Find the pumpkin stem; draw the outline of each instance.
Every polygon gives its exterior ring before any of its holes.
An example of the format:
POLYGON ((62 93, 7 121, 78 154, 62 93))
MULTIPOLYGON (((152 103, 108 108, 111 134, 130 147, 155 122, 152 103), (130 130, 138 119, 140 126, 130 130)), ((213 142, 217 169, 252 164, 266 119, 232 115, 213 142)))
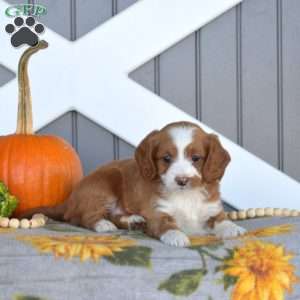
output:
POLYGON ((16 134, 33 134, 33 128, 32 107, 32 103, 30 89, 28 74, 28 62, 31 55, 35 53, 41 49, 48 48, 48 43, 43 40, 39 41, 37 45, 29 48, 23 53, 20 59, 18 67, 18 73, 19 95, 18 112, 17 123, 17 127, 16 134))

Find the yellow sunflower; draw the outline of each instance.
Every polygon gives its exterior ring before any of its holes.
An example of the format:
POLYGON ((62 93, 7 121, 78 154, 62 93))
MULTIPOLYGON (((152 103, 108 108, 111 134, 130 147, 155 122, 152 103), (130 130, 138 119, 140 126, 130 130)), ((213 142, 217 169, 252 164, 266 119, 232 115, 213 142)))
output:
POLYGON ((292 253, 287 253, 282 246, 264 242, 257 240, 248 241, 242 246, 234 250, 232 257, 225 260, 224 262, 223 271, 225 275, 237 277, 237 281, 232 291, 231 300, 283 300, 285 291, 291 292, 293 284, 299 280, 295 274, 295 267, 289 262, 293 257, 292 253))
POLYGON ((18 239, 29 243, 38 250, 43 253, 53 253, 57 257, 63 257, 66 259, 70 259, 75 256, 80 257, 81 262, 90 259, 94 261, 98 261, 103 256, 113 256, 114 252, 118 252, 122 251, 127 247, 131 247, 136 245, 135 241, 126 239, 116 236, 75 236, 27 236, 19 237, 18 239))

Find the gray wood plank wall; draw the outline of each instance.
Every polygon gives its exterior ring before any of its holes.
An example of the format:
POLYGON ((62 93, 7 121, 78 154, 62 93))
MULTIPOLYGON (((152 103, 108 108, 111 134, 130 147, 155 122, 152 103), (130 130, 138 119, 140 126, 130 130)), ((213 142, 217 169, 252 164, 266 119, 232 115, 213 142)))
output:
MULTIPOLYGON (((300 23, 300 0, 244 0, 242 4, 235 7, 136 70, 129 77, 205 123, 294 178, 300 180, 300 23)), ((134 148, 76 112, 70 112, 42 129, 39 133, 53 133, 64 137, 77 149, 83 161, 85 171, 89 172, 98 165, 113 159, 128 157, 132 155, 134 148)), ((48 6, 48 14, 41 19, 42 22, 69 40, 77 39, 134 3, 136 0, 42 0, 34 2, 48 6)), ((15 76, 10 71, 0 66, 0 87, 15 76)), ((25 1, 10 1, 14 3, 25 1)))

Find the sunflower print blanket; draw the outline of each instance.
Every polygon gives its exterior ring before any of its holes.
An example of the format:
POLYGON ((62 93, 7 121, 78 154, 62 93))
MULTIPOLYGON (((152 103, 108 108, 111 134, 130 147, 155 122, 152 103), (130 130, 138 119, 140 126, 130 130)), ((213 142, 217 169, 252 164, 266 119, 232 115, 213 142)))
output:
POLYGON ((189 248, 172 248, 152 239, 137 231, 118 231, 108 234, 99 234, 63 223, 50 222, 44 228, 31 230, 20 230, 0 229, 0 300, 111 300, 115 299, 130 300, 140 299, 151 300, 185 299, 224 300, 300 300, 300 218, 265 218, 238 222, 249 230, 243 237, 221 240, 213 236, 190 236, 192 244, 189 248))

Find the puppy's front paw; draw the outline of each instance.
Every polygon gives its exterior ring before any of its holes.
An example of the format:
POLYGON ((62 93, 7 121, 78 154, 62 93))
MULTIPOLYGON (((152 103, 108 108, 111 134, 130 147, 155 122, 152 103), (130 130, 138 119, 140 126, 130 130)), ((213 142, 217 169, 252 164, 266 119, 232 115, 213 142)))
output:
POLYGON ((144 226, 146 222, 144 218, 142 216, 138 215, 132 215, 128 216, 125 216, 121 217, 120 221, 123 223, 127 223, 130 230, 132 229, 134 230, 139 229, 143 229, 144 226))
POLYGON ((214 230, 215 235, 220 238, 229 238, 238 236, 244 234, 246 231, 246 229, 239 226, 232 222, 228 220, 225 220, 221 222, 216 224, 214 230))
POLYGON ((113 223, 108 220, 104 219, 102 219, 95 223, 94 228, 95 231, 100 233, 102 232, 113 231, 117 230, 117 228, 113 223))
POLYGON ((160 238, 160 240, 164 243, 171 246, 180 247, 186 247, 190 246, 190 241, 188 237, 182 232, 178 230, 167 230, 160 238))

